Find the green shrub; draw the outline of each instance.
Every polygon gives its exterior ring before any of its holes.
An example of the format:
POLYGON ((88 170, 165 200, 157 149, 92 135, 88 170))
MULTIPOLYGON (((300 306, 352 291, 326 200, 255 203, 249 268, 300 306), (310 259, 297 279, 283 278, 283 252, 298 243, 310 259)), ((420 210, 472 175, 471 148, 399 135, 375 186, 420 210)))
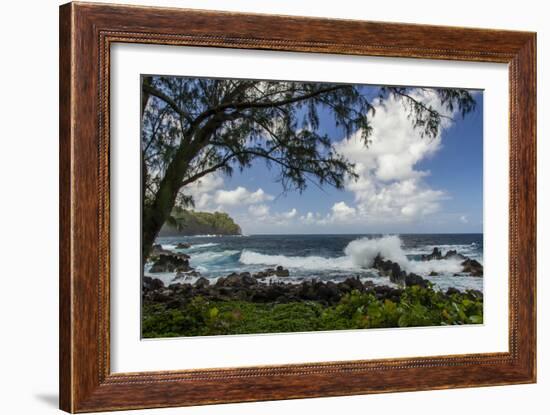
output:
POLYGON ((149 303, 144 305, 142 319, 142 336, 148 338, 182 336, 198 336, 232 334, 297 332, 327 330, 408 327, 471 324, 483 324, 483 300, 473 292, 458 293, 448 296, 430 287, 424 288, 414 286, 404 289, 398 303, 387 299, 377 299, 373 293, 354 291, 342 297, 336 306, 326 306, 318 302, 306 301, 283 303, 256 303, 236 300, 224 301, 213 301, 197 296, 178 309, 171 309, 160 303, 149 303))

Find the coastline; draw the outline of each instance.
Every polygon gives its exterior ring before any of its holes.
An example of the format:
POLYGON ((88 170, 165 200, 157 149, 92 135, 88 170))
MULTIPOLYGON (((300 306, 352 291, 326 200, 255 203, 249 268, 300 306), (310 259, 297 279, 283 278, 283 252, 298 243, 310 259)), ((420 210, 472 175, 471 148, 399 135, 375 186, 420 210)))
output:
MULTIPOLYGON (((183 242, 168 249, 156 244, 149 270, 143 279, 142 336, 148 338, 234 334, 242 334, 394 327, 409 327, 464 324, 479 324, 483 322, 483 294, 481 290, 470 289, 460 290, 454 287, 442 289, 428 279, 408 270, 395 261, 386 258, 379 251, 369 264, 387 283, 350 273, 335 280, 318 278, 314 275, 300 280, 293 279, 288 268, 278 265, 254 272, 230 272, 214 278, 202 274, 189 264, 195 255, 203 249, 214 247, 215 243, 196 244, 183 242), (173 277, 168 282, 155 277, 156 272, 172 273, 173 277)), ((435 246, 432 252, 419 257, 419 264, 453 260, 461 265, 463 273, 482 280, 483 270, 482 264, 454 250, 443 251, 435 246)), ((430 280, 438 279, 435 271, 430 280)))

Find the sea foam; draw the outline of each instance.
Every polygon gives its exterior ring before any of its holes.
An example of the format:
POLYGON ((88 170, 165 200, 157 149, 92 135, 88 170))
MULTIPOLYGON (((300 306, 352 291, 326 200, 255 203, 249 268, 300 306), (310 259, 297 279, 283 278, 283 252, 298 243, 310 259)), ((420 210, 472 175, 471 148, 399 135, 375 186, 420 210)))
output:
POLYGON ((369 268, 373 265, 375 257, 380 254, 384 259, 396 262, 403 266, 408 262, 406 255, 402 248, 402 241, 398 236, 393 235, 377 238, 362 238, 354 240, 345 247, 344 253, 351 258, 354 264, 362 268, 369 268))
POLYGON ((462 270, 459 259, 452 259, 425 261, 419 261, 409 260, 403 246, 402 240, 397 235, 389 235, 377 238, 361 238, 351 241, 344 249, 344 256, 333 258, 317 256, 292 256, 264 254, 249 250, 245 250, 240 254, 239 262, 246 265, 282 266, 286 268, 296 268, 306 270, 318 270, 322 271, 341 270, 355 270, 372 268, 376 256, 380 255, 386 260, 397 262, 405 271, 426 275, 433 271, 439 273, 456 273, 462 270))
POLYGON ((397 235, 390 235, 377 238, 363 238, 357 239, 349 243, 344 250, 344 253, 352 258, 353 263, 362 268, 369 268, 373 266, 374 260, 378 254, 386 260, 390 260, 397 263, 407 271, 425 275, 433 271, 439 273, 451 273, 460 272, 462 268, 460 259, 451 259, 424 261, 417 261, 409 260, 403 248, 403 242, 397 235))
POLYGON ((246 265, 282 266, 286 268, 297 268, 307 270, 343 270, 356 268, 352 262, 350 257, 345 257, 329 258, 318 256, 297 256, 271 255, 263 254, 248 250, 244 250, 241 254, 240 258, 240 262, 246 265))

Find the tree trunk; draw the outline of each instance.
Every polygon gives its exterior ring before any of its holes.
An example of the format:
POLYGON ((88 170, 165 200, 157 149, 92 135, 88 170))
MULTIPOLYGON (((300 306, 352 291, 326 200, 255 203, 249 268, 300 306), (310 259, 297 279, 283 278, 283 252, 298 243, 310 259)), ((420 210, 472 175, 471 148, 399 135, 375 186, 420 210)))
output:
POLYGON ((150 253, 155 240, 163 225, 169 217, 173 207, 180 187, 179 186, 188 167, 194 155, 188 154, 185 152, 171 163, 168 168, 165 176, 160 183, 158 191, 152 204, 149 206, 143 206, 142 231, 142 258, 144 262, 147 259, 150 253))
POLYGON ((181 144, 173 159, 169 165, 163 178, 160 183, 158 190, 153 201, 150 206, 143 206, 142 225, 142 257, 143 263, 148 258, 155 240, 164 224, 169 217, 173 208, 184 178, 192 161, 207 144, 212 135, 223 122, 223 120, 218 118, 212 118, 199 130, 193 134, 193 140, 191 141, 190 137, 183 139, 181 144))
MULTIPOLYGON (((140 155, 141 159, 141 195, 142 217, 142 233, 144 229, 145 207, 145 194, 147 179, 147 170, 145 160, 144 148, 142 142, 141 147, 140 155)), ((151 83, 152 77, 148 76, 142 77, 141 100, 141 121, 143 124, 144 113, 145 115, 145 109, 148 103, 150 95, 143 87, 143 85, 148 85, 151 83)), ((142 256, 142 263, 145 263, 146 256, 142 256)), ((148 250, 147 255, 149 254, 150 250, 148 250)), ((144 252, 142 248, 142 250, 142 255, 144 252)))
MULTIPOLYGON (((143 115, 150 96, 150 95, 142 86, 141 95, 141 112, 142 118, 143 120, 143 115)), ((144 76, 142 79, 142 85, 151 85, 152 81, 152 77, 150 76, 144 76)))

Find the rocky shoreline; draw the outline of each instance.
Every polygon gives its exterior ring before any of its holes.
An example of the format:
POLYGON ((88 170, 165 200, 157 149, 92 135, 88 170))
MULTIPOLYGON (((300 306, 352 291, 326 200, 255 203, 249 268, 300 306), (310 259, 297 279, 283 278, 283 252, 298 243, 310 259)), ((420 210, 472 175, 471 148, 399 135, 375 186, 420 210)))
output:
MULTIPOLYGON (((362 281, 356 276, 350 276, 341 282, 309 280, 298 283, 288 283, 283 280, 290 275, 289 271, 281 266, 266 269, 252 274, 248 272, 238 273, 234 272, 213 282, 203 276, 189 265, 189 255, 166 250, 159 245, 155 245, 151 257, 153 264, 149 273, 174 272, 175 276, 170 284, 166 285, 162 280, 147 276, 143 277, 143 299, 148 302, 157 302, 166 304, 170 308, 177 308, 183 306, 191 299, 198 296, 215 301, 237 300, 258 303, 287 303, 299 301, 314 301, 327 305, 337 304, 345 295, 355 291, 372 294, 379 300, 389 300, 398 303, 403 292, 408 287, 418 286, 425 289, 432 288, 432 283, 416 273, 408 273, 397 263, 383 258, 380 254, 375 257, 372 265, 380 274, 388 277, 397 287, 376 285, 371 281, 362 281), (198 278, 194 283, 184 282, 190 278, 198 278), (278 277, 274 282, 270 277, 278 277)), ((483 276, 483 266, 478 262, 452 250, 443 255, 439 248, 434 248, 433 252, 420 258, 421 261, 459 259, 464 272, 476 277, 483 276)), ((474 299, 480 299, 484 296, 480 291, 470 290, 466 293, 474 299)), ((450 288, 442 294, 448 297, 461 291, 454 288, 450 288)), ((183 249, 189 248, 190 244, 182 244, 177 247, 183 249)))
POLYGON ((459 253, 455 250, 448 250, 444 256, 438 247, 434 247, 433 251, 428 255, 422 255, 421 258, 422 261, 440 260, 457 259, 461 261, 460 265, 464 268, 462 272, 467 273, 475 277, 483 277, 483 266, 477 261, 459 253))
MULTIPOLYGON (((190 266, 188 254, 166 250, 156 245, 149 275, 142 278, 142 337, 149 338, 295 332, 302 332, 403 327, 419 327, 483 323, 483 293, 476 290, 461 291, 456 288, 437 289, 434 284, 421 276, 405 270, 397 263, 377 255, 369 266, 392 282, 381 286, 358 276, 350 276, 338 282, 316 279, 304 280, 298 283, 291 277, 288 269, 278 266, 255 272, 237 272, 215 279, 208 279, 190 266), (167 273, 174 275, 166 284, 151 271, 167 273)), ((428 261, 456 258, 465 272, 472 271, 471 275, 482 273, 482 264, 451 251, 443 255, 438 248, 421 260, 428 261)), ((178 249, 188 249, 188 245, 181 245, 178 249)))

